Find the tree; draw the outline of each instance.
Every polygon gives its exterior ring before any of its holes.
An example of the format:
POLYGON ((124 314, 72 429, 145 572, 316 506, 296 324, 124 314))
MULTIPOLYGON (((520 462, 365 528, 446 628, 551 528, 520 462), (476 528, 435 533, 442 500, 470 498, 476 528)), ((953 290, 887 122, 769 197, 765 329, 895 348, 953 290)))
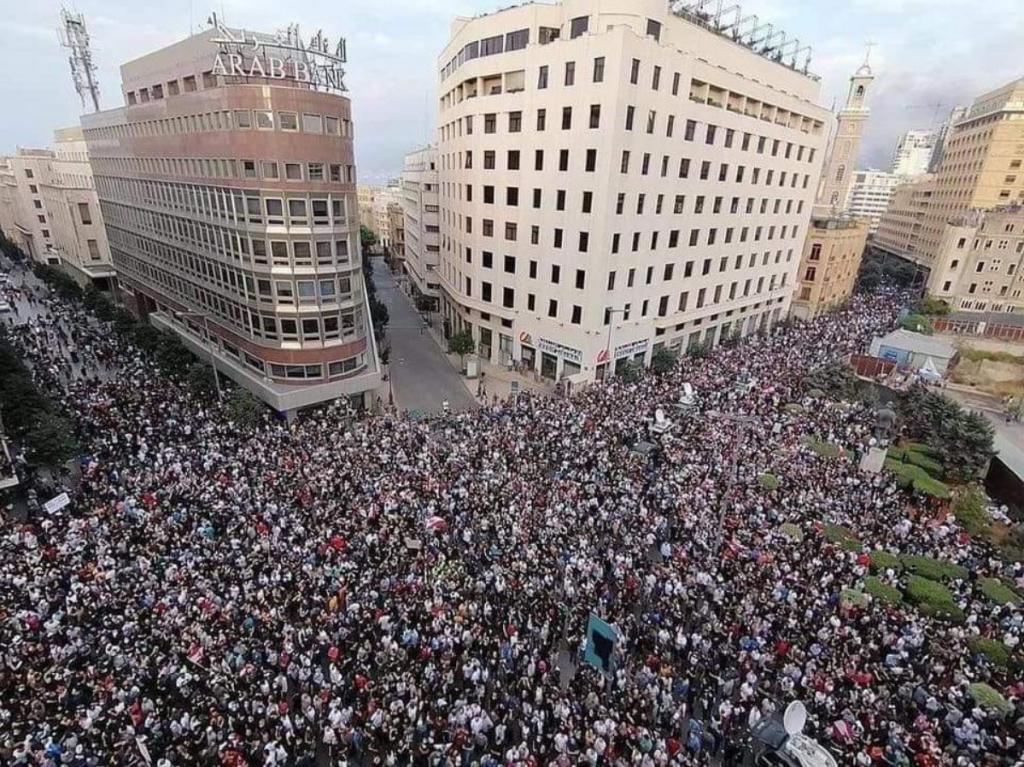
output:
POLYGON ((696 359, 705 359, 710 356, 712 349, 711 341, 704 341, 689 345, 686 351, 686 356, 696 359))
POLYGON ((944 300, 927 295, 925 295, 915 303, 914 310, 917 314, 928 316, 944 316, 949 314, 952 310, 950 304, 944 300))
POLYGON ((460 355, 460 361, 464 361, 466 355, 474 353, 476 345, 471 333, 467 328, 461 331, 452 335, 448 340, 448 347, 449 353, 460 355))
POLYGON ((267 409, 265 405, 251 394, 248 390, 238 388, 231 392, 227 401, 227 410, 230 420, 238 427, 244 429, 254 429, 263 422, 267 409))
POLYGON ((27 460, 32 464, 52 468, 59 467, 77 454, 79 447, 70 423, 63 417, 44 411, 38 415, 31 427, 22 438, 27 460))
POLYGON ((918 314, 909 314, 900 322, 900 327, 906 330, 920 333, 929 336, 934 334, 934 328, 925 316, 918 314))
POLYGON ((417 311, 424 312, 433 311, 435 307, 435 300, 433 297, 425 295, 421 293, 417 293, 414 300, 417 311))
POLYGON ((163 331, 155 351, 156 362, 163 368, 166 373, 172 374, 187 370, 191 365, 195 358, 188 350, 177 335, 169 331, 163 331))
POLYGON ((977 477, 994 454, 993 442, 995 430, 984 416, 964 410, 959 404, 944 396, 919 385, 910 388, 899 400, 898 409, 906 434, 913 439, 925 443, 932 454, 944 466, 944 477, 966 482, 977 477))
POLYGON ((151 354, 155 353, 161 341, 162 337, 161 332, 151 325, 145 322, 141 322, 136 325, 132 338, 135 344, 144 351, 151 354))
POLYGON ((214 371, 210 365, 200 361, 196 361, 189 367, 187 377, 187 382, 190 389, 198 396, 210 398, 216 396, 217 388, 214 371))
POLYGON ((847 366, 840 362, 833 362, 819 367, 812 371, 805 379, 805 383, 809 389, 819 389, 834 399, 851 401, 856 397, 857 385, 857 378, 847 366))
POLYGON ((626 383, 634 383, 640 380, 642 373, 640 366, 631 360, 626 360, 617 365, 616 371, 616 376, 626 383))
POLYGON ((671 349, 665 346, 661 346, 653 352, 651 360, 651 368, 655 373, 660 375, 671 372, 675 367, 678 360, 678 355, 671 349))
POLYGON ((364 251, 376 245, 377 241, 377 236, 372 230, 365 226, 361 225, 360 228, 360 234, 361 246, 364 251))

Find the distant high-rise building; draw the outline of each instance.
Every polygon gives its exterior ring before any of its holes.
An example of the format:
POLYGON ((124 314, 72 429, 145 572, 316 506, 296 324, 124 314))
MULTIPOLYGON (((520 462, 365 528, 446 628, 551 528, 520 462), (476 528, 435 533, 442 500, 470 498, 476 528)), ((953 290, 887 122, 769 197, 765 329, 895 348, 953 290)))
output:
POLYGON ((818 105, 820 82, 782 59, 741 44, 697 16, 660 0, 570 0, 554 4, 528 4, 453 23, 451 39, 439 59, 440 268, 436 271, 446 332, 470 331, 483 358, 502 365, 517 360, 550 380, 600 378, 627 361, 645 365, 658 346, 679 350, 764 328, 787 313, 825 147, 829 112, 818 105))
POLYGON ((880 219, 887 209, 896 188, 904 179, 900 176, 889 172, 869 169, 855 172, 844 209, 851 218, 868 219, 870 223, 869 233, 874 234, 877 230, 880 219))
POLYGON ((159 327, 172 330, 220 371, 285 413, 339 397, 364 403, 381 378, 362 273, 350 102, 342 83, 343 43, 332 54, 321 34, 308 44, 298 38, 297 26, 272 35, 217 26, 121 66, 125 106, 82 117, 120 290, 133 309, 159 327))
POLYGON ((934 131, 928 130, 911 130, 903 134, 898 142, 893 161, 892 173, 897 176, 910 177, 922 175, 927 172, 931 160, 933 156, 938 138, 938 134, 934 131))
POLYGON ((945 143, 951 128, 954 124, 965 117, 969 111, 969 107, 959 106, 952 110, 948 119, 942 124, 937 132, 936 140, 933 152, 929 162, 928 173, 935 173, 938 169, 941 163, 944 152, 945 143))
POLYGON ((1024 77, 977 98, 965 114, 952 124, 945 139, 942 160, 936 173, 897 192, 889 211, 883 218, 876 239, 878 246, 929 269, 934 266, 949 223, 978 212, 1024 204, 1024 77))
POLYGON ((440 285, 435 274, 439 263, 440 245, 438 158, 436 147, 428 147, 406 154, 402 176, 403 204, 405 224, 405 269, 416 291, 435 300, 439 297, 440 285))

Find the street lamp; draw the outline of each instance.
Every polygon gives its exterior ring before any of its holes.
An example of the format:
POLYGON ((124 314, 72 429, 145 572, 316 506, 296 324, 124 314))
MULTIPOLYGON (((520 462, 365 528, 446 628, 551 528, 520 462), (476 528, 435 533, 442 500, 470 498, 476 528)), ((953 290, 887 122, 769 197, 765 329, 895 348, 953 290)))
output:
POLYGON ((213 368, 217 395, 219 402, 223 400, 223 397, 220 383, 215 350, 216 346, 210 334, 208 321, 209 315, 203 312, 174 312, 176 316, 183 318, 193 317, 203 319, 205 342, 208 346, 210 363, 213 368))
POLYGON ((738 478, 739 468, 739 451, 745 442, 748 428, 759 422, 754 416, 709 411, 705 414, 708 418, 738 425, 738 432, 732 441, 734 451, 728 476, 726 492, 723 496, 720 506, 716 529, 716 535, 713 553, 715 573, 717 573, 720 560, 719 555, 722 543, 724 524, 727 508, 727 500, 738 478))
MULTIPOLYGON (((613 318, 616 313, 626 315, 626 309, 607 308, 606 312, 608 316, 608 331, 605 350, 607 357, 606 363, 609 367, 608 368, 612 376, 614 373, 614 361, 612 360, 611 345, 613 322, 613 318)), ((610 377, 606 372, 605 378, 610 377)))

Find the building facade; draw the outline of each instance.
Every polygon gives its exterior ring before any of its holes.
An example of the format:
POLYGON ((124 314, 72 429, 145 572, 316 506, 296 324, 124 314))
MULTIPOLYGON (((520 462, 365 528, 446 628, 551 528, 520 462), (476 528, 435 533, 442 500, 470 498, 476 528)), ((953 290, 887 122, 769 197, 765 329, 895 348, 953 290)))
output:
POLYGON ((955 310, 997 313, 1024 314, 1024 206, 1012 206, 991 211, 978 212, 947 223, 929 283, 929 294, 947 300, 955 310))
POLYGON ((802 319, 812 319, 844 304, 852 295, 867 241, 870 224, 866 219, 825 217, 812 219, 801 260, 801 271, 798 275, 797 292, 793 300, 792 315, 802 319))
POLYGON ((936 186, 934 174, 927 174, 921 177, 900 183, 895 189, 886 211, 880 219, 873 241, 873 246, 888 253, 894 254, 912 261, 919 261, 920 257, 917 253, 921 243, 921 232, 932 204, 936 186))
MULTIPOLYGON (((957 221, 974 212, 1018 205, 1024 202, 1024 77, 979 97, 959 120, 951 125, 944 141, 942 159, 937 171, 923 186, 916 186, 919 192, 927 191, 927 204, 916 210, 921 216, 909 240, 893 241, 879 237, 879 246, 930 270, 939 256, 948 222, 957 221)), ((880 226, 880 230, 889 228, 886 218, 899 216, 906 218, 905 209, 895 209, 895 204, 880 226)))
POLYGON ((428 147, 406 154, 402 176, 402 201, 405 235, 405 256, 404 267, 415 292, 437 301, 440 288, 436 273, 439 264, 440 244, 438 159, 436 147, 428 147))
POLYGON ((362 275, 349 98, 313 82, 293 39, 217 27, 123 65, 122 84, 126 106, 82 117, 113 260, 128 304, 159 327, 171 329, 224 373, 284 413, 343 396, 362 402, 365 393, 379 384, 380 374, 362 275))
POLYGON ((927 173, 938 141, 938 135, 935 131, 927 130, 911 130, 903 134, 898 141, 893 161, 892 172, 895 176, 915 177, 927 173))
POLYGON ((870 112, 867 106, 868 91, 874 79, 871 69, 866 62, 851 78, 846 103, 839 113, 814 208, 814 216, 835 216, 842 213, 844 203, 847 199, 866 123, 870 112))
POLYGON ((374 211, 374 200, 376 191, 374 187, 366 186, 359 186, 357 189, 357 201, 359 212, 360 227, 364 227, 372 232, 375 228, 374 211))
POLYGON ((855 171, 844 208, 847 214, 852 218, 864 219, 870 222, 869 232, 872 236, 877 232, 880 221, 887 209, 896 189, 903 179, 891 172, 870 170, 855 171))
POLYGON ((810 320, 842 304, 852 295, 871 226, 869 218, 855 218, 848 209, 853 197, 855 173, 850 170, 859 153, 861 141, 870 112, 868 105, 869 88, 875 78, 866 60, 850 80, 847 103, 837 116, 834 138, 825 162, 817 200, 803 245, 791 313, 794 317, 810 320))
POLYGON ((388 206, 388 236, 390 244, 389 250, 394 267, 398 269, 404 273, 405 245, 405 227, 403 205, 399 202, 391 202, 388 206))
POLYGON ((82 285, 93 284, 104 290, 113 290, 115 276, 86 146, 81 128, 77 127, 55 130, 53 147, 48 149, 18 149, 16 154, 0 161, 0 225, 10 238, 33 260, 64 269, 82 285))
POLYGON ((503 365, 519 361, 549 379, 601 377, 625 359, 646 363, 657 345, 680 349, 767 326, 787 313, 824 150, 828 112, 818 105, 818 80, 719 35, 695 17, 674 14, 661 0, 567 0, 555 5, 531 4, 453 23, 451 40, 440 58, 439 162, 441 250, 438 274, 446 332, 471 331, 481 357, 503 365))

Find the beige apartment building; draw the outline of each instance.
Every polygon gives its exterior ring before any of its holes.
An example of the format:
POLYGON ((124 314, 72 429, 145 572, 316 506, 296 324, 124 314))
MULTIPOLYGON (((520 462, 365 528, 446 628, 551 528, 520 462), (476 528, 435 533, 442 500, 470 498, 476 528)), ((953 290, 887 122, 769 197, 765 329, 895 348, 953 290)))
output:
POLYGON ((437 273, 446 332, 469 329, 483 358, 502 364, 520 361, 550 379, 603 377, 611 365, 630 359, 644 364, 658 345, 679 349, 764 327, 787 314, 825 148, 829 112, 818 105, 818 80, 737 43, 681 10, 677 16, 662 0, 569 0, 555 5, 530 4, 452 23, 452 38, 439 60, 439 162, 441 250, 437 273))
POLYGON ((77 127, 55 130, 53 147, 49 149, 18 149, 15 155, 3 158, 0 166, 0 228, 34 260, 62 268, 83 285, 93 284, 104 290, 113 290, 115 277, 86 146, 81 128, 77 127))
POLYGON ((797 293, 793 301, 793 315, 802 319, 811 319, 840 306, 852 296, 866 244, 870 225, 868 219, 830 217, 816 218, 812 219, 802 255, 797 293))
POLYGON ((436 147, 428 147, 406 154, 402 176, 402 204, 404 216, 405 244, 404 250, 405 256, 404 267, 415 292, 435 300, 439 298, 440 285, 435 274, 439 264, 440 245, 438 159, 436 147))
POLYGON ((218 369, 283 413, 345 396, 361 403, 380 382, 380 372, 362 277, 350 103, 340 80, 343 43, 331 57, 321 36, 305 46, 293 25, 286 34, 269 35, 218 26, 128 63, 121 68, 125 106, 82 117, 114 263, 126 301, 158 327, 172 329, 218 369))
MULTIPOLYGON (((941 163, 935 173, 899 189, 880 225, 876 244, 880 248, 929 269, 936 265, 948 222, 960 220, 975 211, 984 211, 1021 204, 1024 198, 1024 77, 981 96, 965 111, 957 113, 960 118, 950 126, 943 144, 941 163)), ((934 289, 934 277, 929 277, 928 290, 934 289)))
POLYGON ((364 186, 357 187, 357 200, 359 215, 360 226, 364 227, 373 232, 375 227, 374 216, 374 201, 376 190, 374 187, 364 186))
POLYGON ((929 294, 946 300, 958 311, 1024 314, 1024 206, 1011 206, 988 211, 981 211, 947 222, 929 284, 929 294))
POLYGON ((405 228, 403 206, 398 202, 390 202, 387 209, 388 219, 388 238, 390 243, 389 250, 392 259, 399 269, 404 272, 403 264, 405 257, 405 228))

